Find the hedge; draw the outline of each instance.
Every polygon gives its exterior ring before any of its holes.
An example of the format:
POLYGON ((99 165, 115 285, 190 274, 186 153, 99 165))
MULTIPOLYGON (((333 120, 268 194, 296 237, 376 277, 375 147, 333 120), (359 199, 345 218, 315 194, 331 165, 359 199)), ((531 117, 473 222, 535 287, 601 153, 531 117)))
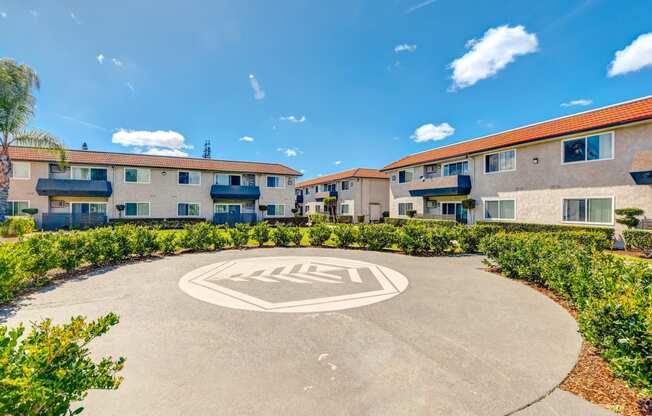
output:
POLYGON ((109 224, 114 226, 125 225, 134 225, 154 227, 165 229, 181 229, 190 224, 194 224, 207 221, 203 218, 178 218, 174 217, 172 218, 113 218, 109 219, 109 224))
POLYGON ((605 234, 608 239, 613 240, 614 236, 614 229, 609 227, 585 226, 554 224, 524 223, 512 222, 484 221, 479 221, 477 224, 497 226, 508 232, 553 232, 576 231, 600 232, 605 234))
POLYGON ((641 250, 645 256, 650 257, 652 254, 652 231, 636 229, 628 229, 623 231, 622 235, 627 249, 634 249, 641 250))
POLYGON ((567 300, 577 309, 580 329, 583 335, 598 348, 615 373, 632 385, 642 389, 648 394, 652 393, 652 267, 646 264, 628 263, 621 258, 604 252, 596 232, 590 233, 597 239, 588 245, 586 234, 579 239, 564 233, 506 233, 502 232, 483 238, 480 249, 488 256, 490 265, 498 268, 508 277, 527 280, 550 288, 567 300))
POLYGON ((399 227, 401 227, 407 224, 423 224, 429 226, 447 226, 452 227, 458 224, 456 221, 450 220, 427 219, 401 218, 385 218, 383 222, 399 227))
POLYGON ((0 222, 0 236, 5 237, 17 237, 33 232, 36 226, 35 221, 32 217, 24 216, 14 216, 10 217, 7 217, 4 221, 0 222))

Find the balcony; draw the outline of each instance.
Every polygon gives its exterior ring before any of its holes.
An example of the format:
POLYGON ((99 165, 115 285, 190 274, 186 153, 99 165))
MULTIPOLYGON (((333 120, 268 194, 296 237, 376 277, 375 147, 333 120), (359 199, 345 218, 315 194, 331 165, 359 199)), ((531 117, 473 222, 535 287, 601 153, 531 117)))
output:
POLYGON ((224 213, 215 213, 213 217, 213 224, 227 224, 230 226, 240 223, 253 224, 257 222, 257 217, 256 213, 231 213, 228 212, 224 213))
POLYGON ((260 188, 257 186, 247 186, 225 185, 213 185, 211 188, 210 194, 213 199, 224 199, 247 200, 258 200, 260 197, 260 188))
POLYGON ((426 178, 422 181, 410 183, 408 190, 411 196, 415 197, 446 196, 451 196, 468 195, 471 190, 471 181, 469 175, 454 175, 452 176, 443 176, 430 178, 426 178))
POLYGON ((302 195, 297 195, 296 198, 296 204, 303 204, 304 200, 304 196, 302 195))
POLYGON ((630 168, 630 174, 637 185, 652 185, 652 151, 638 151, 634 156, 632 164, 630 168))
POLYGON ((51 179, 39 178, 36 187, 37 194, 41 196, 63 196, 86 197, 109 197, 112 193, 112 187, 111 182, 104 180, 85 180, 63 179, 51 179))
POLYGON ((323 192, 319 192, 315 193, 315 197, 316 201, 322 201, 324 198, 329 197, 333 197, 337 198, 338 196, 338 192, 336 191, 321 191, 323 192))
POLYGON ((105 225, 107 222, 107 218, 106 214, 94 213, 43 213, 42 216, 41 228, 46 231, 52 231, 60 229, 85 229, 105 225))

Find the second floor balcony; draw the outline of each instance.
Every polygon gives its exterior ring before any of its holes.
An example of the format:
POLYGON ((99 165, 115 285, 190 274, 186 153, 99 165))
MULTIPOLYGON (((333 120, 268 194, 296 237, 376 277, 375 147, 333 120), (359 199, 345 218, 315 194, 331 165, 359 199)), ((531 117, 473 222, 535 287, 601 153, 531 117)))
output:
POLYGON ((111 182, 104 180, 87 180, 67 179, 39 178, 36 187, 37 194, 41 196, 61 196, 84 197, 108 197, 112 195, 112 187, 111 182))
POLYGON ((337 198, 338 196, 338 192, 336 191, 321 191, 323 192, 319 192, 315 193, 315 199, 318 201, 320 201, 327 197, 333 197, 337 198))
POLYGON ((260 197, 260 188, 257 186, 224 185, 212 185, 210 194, 213 199, 224 199, 247 200, 258 200, 260 197))
POLYGON ((471 181, 469 175, 453 175, 451 176, 443 176, 427 178, 421 181, 417 181, 410 183, 408 189, 411 196, 416 197, 420 196, 424 197, 435 196, 447 196, 468 195, 471 190, 471 181))

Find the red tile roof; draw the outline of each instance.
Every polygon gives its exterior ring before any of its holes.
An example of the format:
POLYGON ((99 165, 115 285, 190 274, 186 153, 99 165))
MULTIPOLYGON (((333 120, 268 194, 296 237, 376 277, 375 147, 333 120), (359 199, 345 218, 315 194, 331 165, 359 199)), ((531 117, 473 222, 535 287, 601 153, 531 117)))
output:
POLYGON ((602 108, 539 123, 475 139, 407 156, 386 166, 382 170, 389 170, 431 162, 505 147, 540 140, 558 137, 593 130, 618 126, 619 125, 652 119, 652 95, 643 98, 602 108))
POLYGON ((388 175, 375 169, 361 168, 357 168, 333 174, 297 183, 295 188, 299 188, 316 185, 349 178, 360 178, 383 179, 389 179, 388 175))
MULTIPOLYGON (((280 164, 202 159, 196 158, 189 158, 106 152, 66 150, 66 159, 67 163, 74 163, 98 165, 130 166, 177 169, 200 170, 231 172, 262 173, 301 176, 300 172, 280 164)), ((58 161, 58 155, 43 149, 12 146, 9 151, 12 160, 37 161, 58 161)))

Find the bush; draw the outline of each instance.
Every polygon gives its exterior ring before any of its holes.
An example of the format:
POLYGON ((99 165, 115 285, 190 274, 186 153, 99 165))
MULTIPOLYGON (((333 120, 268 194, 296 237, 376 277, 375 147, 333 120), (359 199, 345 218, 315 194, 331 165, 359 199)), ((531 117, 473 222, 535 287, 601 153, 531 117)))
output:
POLYGON ((292 239, 290 232, 288 227, 282 226, 277 226, 272 234, 272 240, 277 247, 288 247, 292 239))
POLYGON ((301 228, 297 227, 293 227, 289 229, 290 237, 293 243, 296 247, 300 247, 303 239, 303 233, 301 228))
POLYGON ((257 241, 259 247, 262 247, 270 238, 270 230, 269 226, 267 222, 264 221, 259 223, 252 227, 252 231, 251 231, 253 239, 257 241))
POLYGON ((555 224, 522 223, 512 222, 482 221, 480 221, 476 224, 488 225, 492 225, 500 227, 507 232, 550 232, 573 231, 592 231, 604 233, 607 239, 613 240, 614 236, 614 229, 608 227, 586 226, 565 225, 555 224))
POLYGON ((430 239, 430 234, 428 229, 423 223, 408 222, 398 230, 397 243, 401 250, 410 255, 421 255, 425 254, 429 251, 431 242, 430 239))
POLYGON ((84 259, 92 265, 97 266, 105 265, 111 262, 124 259, 124 255, 128 250, 128 241, 125 242, 123 237, 125 233, 125 226, 115 228, 105 227, 93 229, 85 231, 85 236, 84 259), (124 243, 126 247, 120 245, 120 243, 124 243), (116 235, 120 232, 120 236, 116 235))
POLYGON ((635 228, 641 221, 636 217, 643 215, 644 211, 639 208, 622 208, 615 210, 615 214, 621 217, 616 219, 616 223, 622 224, 630 228, 635 228))
POLYGON ((130 243, 132 250, 132 254, 139 256, 150 256, 155 252, 159 250, 157 235, 158 234, 157 230, 142 226, 137 226, 130 229, 129 236, 130 243))
POLYGON ((180 247, 185 249, 205 251, 213 249, 214 250, 222 248, 226 245, 226 239, 222 234, 218 227, 207 222, 202 222, 192 225, 186 225, 180 235, 179 241, 180 247))
POLYGON ((319 223, 312 226, 309 230, 309 234, 310 244, 314 246, 322 246, 325 242, 329 240, 331 236, 331 228, 324 224, 319 223))
POLYGON ((479 250, 479 246, 482 239, 488 236, 496 234, 502 230, 502 228, 496 225, 492 224, 476 224, 469 227, 468 230, 467 239, 465 240, 466 248, 466 252, 473 253, 471 252, 476 252, 479 250))
POLYGON ((33 232, 36 226, 35 221, 32 217, 22 216, 14 216, 12 217, 7 217, 4 221, 0 223, 0 236, 5 237, 19 237, 29 233, 33 232))
POLYGON ((179 247, 178 238, 178 233, 175 231, 158 231, 156 238, 156 243, 160 250, 164 255, 168 255, 176 253, 179 247))
POLYGON ((347 248, 358 242, 358 232, 357 227, 349 224, 338 224, 333 231, 335 235, 336 239, 336 246, 342 248, 347 248))
POLYGON ((246 246, 249 240, 250 228, 249 224, 239 223, 233 227, 228 229, 229 235, 232 242, 235 248, 239 249, 246 246))
POLYGON ((341 215, 337 217, 337 223, 344 224, 352 224, 353 222, 353 216, 351 215, 341 215))
POLYGON ((42 277, 50 270, 58 267, 60 258, 55 241, 57 235, 48 233, 39 233, 24 240, 17 248, 20 253, 20 266, 23 271, 32 278, 42 277))
POLYGON ((626 248, 631 249, 636 249, 642 251, 645 256, 648 257, 652 256, 652 231, 631 229, 627 229, 622 232, 626 248))
POLYGON ((327 220, 327 216, 323 214, 319 213, 312 213, 314 214, 309 214, 308 218, 311 225, 322 224, 326 222, 327 220))
POLYGON ((11 300, 27 285, 29 277, 20 266, 22 255, 19 243, 2 243, 0 246, 0 303, 11 300))
POLYGON ((87 344, 96 338, 108 332, 119 320, 115 314, 111 313, 94 321, 86 322, 84 317, 73 318, 69 323, 58 326, 52 324, 49 319, 33 324, 30 332, 25 336, 25 328, 21 325, 11 330, 4 326, 0 326, 0 355, 2 362, 0 369, 0 378, 2 385, 0 392, 0 414, 39 415, 50 415, 79 414, 84 408, 71 409, 72 403, 84 400, 89 389, 117 389, 123 378, 116 375, 124 366, 125 359, 121 357, 116 360, 106 357, 97 362, 92 359, 87 344))
POLYGON ((284 225, 294 226, 298 227, 302 227, 307 226, 309 221, 308 217, 302 216, 296 216, 292 217, 268 218, 267 220, 271 226, 284 225))
POLYGON ((396 237, 396 229, 393 225, 387 224, 367 224, 359 226, 359 234, 358 238, 360 245, 370 250, 381 250, 394 244, 396 237))
POLYGON ((187 225, 191 225, 207 221, 203 218, 180 218, 174 217, 172 218, 113 218, 109 219, 109 224, 112 226, 132 225, 143 226, 160 229, 182 229, 187 225))
POLYGON ((56 235, 55 242, 55 248, 59 261, 59 266, 67 272, 71 272, 82 264, 84 260, 86 240, 85 234, 76 231, 68 232, 59 231, 56 235))
MULTIPOLYGON (((454 229, 446 227, 437 227, 429 230, 424 229, 426 236, 429 240, 429 247, 434 255, 442 255, 452 250, 452 242, 456 237, 457 233, 454 229)), ((409 229, 414 226, 411 225, 407 227, 409 229)), ((416 253, 420 255, 424 253, 416 253)), ((421 240, 419 240, 419 245, 421 240)))
POLYGON ((448 220, 427 219, 401 218, 385 218, 384 222, 393 225, 397 227, 401 227, 409 223, 422 224, 429 226, 448 226, 452 227, 457 225, 456 221, 448 220))

